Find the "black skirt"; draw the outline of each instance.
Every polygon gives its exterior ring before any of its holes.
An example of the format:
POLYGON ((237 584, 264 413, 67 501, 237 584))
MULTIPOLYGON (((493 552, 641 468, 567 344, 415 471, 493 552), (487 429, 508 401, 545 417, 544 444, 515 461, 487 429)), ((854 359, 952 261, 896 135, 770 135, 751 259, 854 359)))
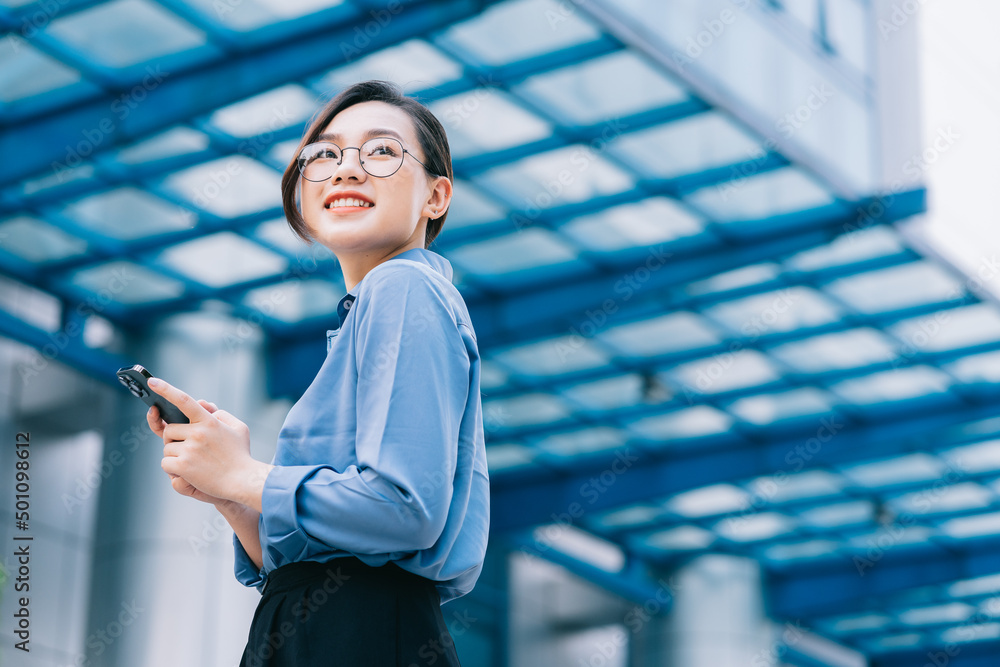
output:
POLYGON ((343 557, 324 563, 305 561, 288 564, 271 572, 253 619, 240 667, 305 667, 324 666, 415 667, 425 665, 460 667, 452 637, 442 615, 439 595, 432 581, 404 570, 391 562, 375 569, 354 557, 343 557))

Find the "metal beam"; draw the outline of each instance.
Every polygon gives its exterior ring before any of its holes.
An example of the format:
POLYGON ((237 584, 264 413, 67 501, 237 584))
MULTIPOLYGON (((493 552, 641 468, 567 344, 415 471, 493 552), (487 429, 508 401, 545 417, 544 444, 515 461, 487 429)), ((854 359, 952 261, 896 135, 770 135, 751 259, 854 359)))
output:
POLYGON ((679 444, 648 452, 632 443, 600 456, 590 456, 569 470, 529 469, 491 478, 492 505, 491 527, 500 532, 552 522, 568 515, 575 520, 584 518, 587 514, 734 479, 796 472, 802 469, 864 461, 876 455, 885 457, 943 447, 945 443, 938 430, 972 421, 995 416, 1000 403, 1000 395, 978 405, 938 406, 922 405, 919 412, 896 412, 877 423, 869 425, 844 425, 824 443, 810 444, 810 437, 816 434, 818 419, 810 435, 799 434, 764 440, 750 440, 737 433, 728 433, 716 440, 700 439, 697 447, 679 444))
POLYGON ((105 95, 56 114, 27 119, 13 126, 8 124, 0 136, 0 155, 19 155, 20 159, 0 162, 0 184, 9 184, 48 168, 56 170, 83 142, 88 156, 186 120, 196 114, 205 113, 295 79, 315 74, 370 52, 454 23, 479 12, 491 0, 444 0, 439 2, 403 6, 404 10, 371 36, 361 32, 362 41, 355 31, 356 24, 312 25, 308 34, 294 35, 279 43, 267 45, 237 58, 228 57, 205 67, 184 72, 158 71, 151 65, 151 83, 143 101, 130 110, 124 119, 114 112, 116 95, 105 95))
POLYGON ((880 550, 863 562, 846 559, 821 568, 798 567, 782 573, 768 573, 769 604, 772 615, 781 618, 810 618, 818 616, 834 616, 872 610, 871 600, 925 586, 952 583, 959 580, 997 574, 1000 570, 1000 560, 997 555, 1000 537, 990 537, 945 545, 931 543, 913 546, 901 545, 880 550))

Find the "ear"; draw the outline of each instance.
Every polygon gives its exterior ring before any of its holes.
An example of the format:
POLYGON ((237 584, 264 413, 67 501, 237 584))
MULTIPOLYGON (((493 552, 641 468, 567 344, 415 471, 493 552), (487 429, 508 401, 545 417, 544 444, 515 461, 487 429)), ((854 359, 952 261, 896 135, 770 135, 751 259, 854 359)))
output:
POLYGON ((430 194, 421 212, 421 215, 431 220, 441 217, 447 210, 450 205, 453 189, 451 181, 447 177, 441 176, 437 176, 434 180, 430 194))

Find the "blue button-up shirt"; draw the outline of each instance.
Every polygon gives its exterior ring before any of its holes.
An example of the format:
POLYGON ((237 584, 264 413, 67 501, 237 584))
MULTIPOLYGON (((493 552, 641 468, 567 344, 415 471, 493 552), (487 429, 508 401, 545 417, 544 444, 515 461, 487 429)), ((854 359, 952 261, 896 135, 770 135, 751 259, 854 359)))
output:
POLYGON ((341 325, 328 333, 328 353, 314 380, 286 416, 263 490, 259 532, 264 566, 258 570, 234 535, 236 579, 262 590, 269 572, 287 563, 305 560, 324 562, 350 554, 375 567, 392 560, 401 568, 435 581, 442 604, 470 592, 480 574, 487 544, 489 517, 489 489, 480 390, 480 359, 474 330, 463 298, 452 282, 453 271, 449 260, 425 248, 411 248, 372 268, 340 303, 341 325))

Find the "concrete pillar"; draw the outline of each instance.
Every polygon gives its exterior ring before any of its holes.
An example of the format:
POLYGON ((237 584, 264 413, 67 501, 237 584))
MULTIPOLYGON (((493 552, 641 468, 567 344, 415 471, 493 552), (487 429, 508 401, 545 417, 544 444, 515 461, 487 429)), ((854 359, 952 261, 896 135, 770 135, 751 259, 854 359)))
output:
POLYGON ((760 564, 750 559, 730 555, 710 554, 693 560, 671 576, 676 583, 674 603, 669 614, 661 624, 663 660, 645 663, 675 667, 767 667, 774 664, 771 624, 766 617, 763 602, 760 564))
MULTIPOLYGON (((105 460, 113 456, 118 465, 101 486, 95 541, 88 632, 104 631, 106 638, 92 639, 85 648, 91 666, 142 665, 146 667, 235 665, 239 660, 259 593, 244 587, 233 578, 232 532, 213 507, 175 494, 160 466, 162 443, 145 425, 145 405, 122 391, 118 393, 105 447, 105 460)), ((268 402, 260 331, 220 313, 201 312, 174 316, 155 327, 144 340, 130 344, 130 357, 192 396, 212 401, 250 425, 254 457, 270 461, 288 402, 268 402)))

